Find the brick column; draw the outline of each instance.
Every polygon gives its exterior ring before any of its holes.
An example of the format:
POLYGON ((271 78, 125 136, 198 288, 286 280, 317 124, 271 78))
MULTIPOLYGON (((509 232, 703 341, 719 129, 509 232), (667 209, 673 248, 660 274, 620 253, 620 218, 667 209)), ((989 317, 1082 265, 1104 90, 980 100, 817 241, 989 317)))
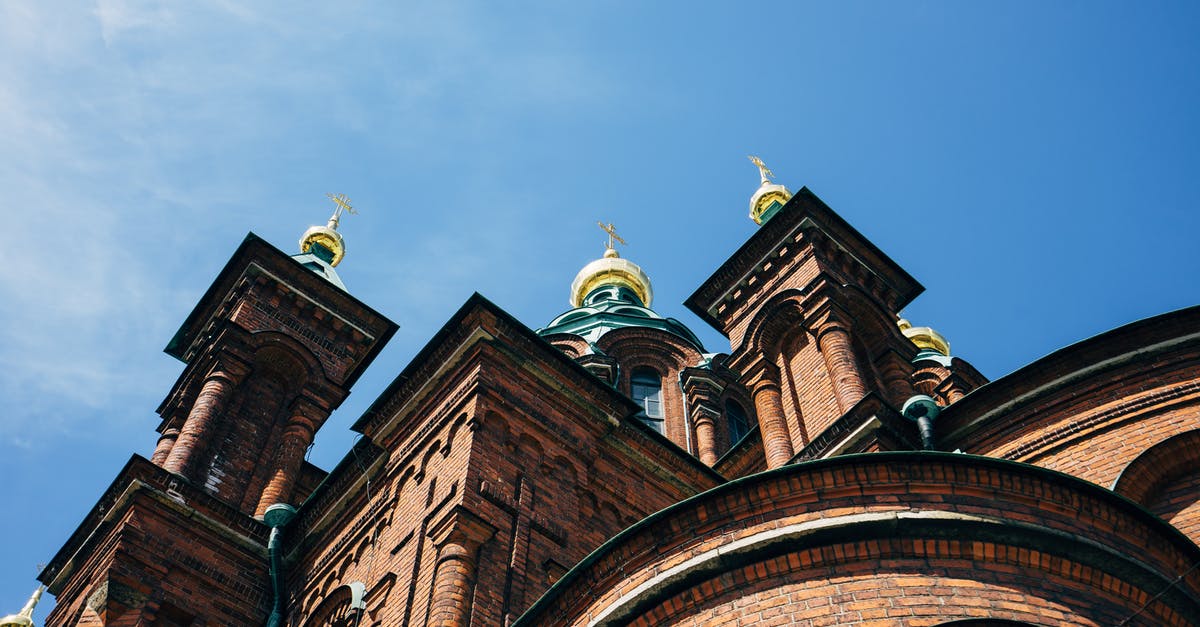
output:
MULTIPOLYGON (((882 364, 879 368, 880 374, 887 392, 888 400, 894 405, 899 406, 914 394, 914 388, 910 379, 911 364, 893 350, 889 350, 883 359, 882 364)), ((875 364, 881 364, 878 359, 875 364)))
POLYGON ((156 448, 151 458, 152 463, 162 466, 168 457, 181 431, 175 427, 164 430, 157 443, 156 448))
POLYGON ((711 409, 701 405, 696 405, 693 409, 693 422, 695 426, 697 455, 704 464, 711 466, 716 463, 718 458, 716 452, 715 419, 720 413, 714 414, 711 409))
POLYGON ((818 345, 824 357, 841 411, 847 411, 866 395, 865 380, 858 365, 853 349, 850 333, 844 322, 830 313, 815 327, 818 345))
POLYGON ((721 384, 714 379, 711 371, 700 368, 687 368, 682 372, 681 382, 684 394, 685 405, 689 408, 689 418, 695 433, 695 454, 705 464, 711 466, 717 461, 716 422, 722 415, 719 403, 721 384))
POLYGON ((784 465, 795 454, 784 414, 778 370, 774 365, 768 363, 761 359, 756 365, 748 386, 752 392, 768 468, 774 468, 784 465))
POLYGON ((207 377, 177 438, 162 466, 168 471, 186 476, 189 468, 207 445, 218 416, 231 395, 243 373, 233 371, 219 364, 207 377))
POLYGON ((492 536, 495 528, 460 507, 456 507, 440 520, 431 526, 429 534, 438 551, 435 569, 430 610, 425 624, 430 627, 459 627, 469 625, 471 616, 471 605, 476 575, 477 557, 480 546, 492 536))
POLYGON ((267 508, 276 503, 288 503, 292 496, 292 491, 303 461, 305 453, 313 440, 316 429, 323 422, 326 412, 310 402, 300 398, 295 404, 292 410, 293 417, 284 431, 272 462, 272 473, 261 495, 255 511, 255 517, 261 519, 267 508))

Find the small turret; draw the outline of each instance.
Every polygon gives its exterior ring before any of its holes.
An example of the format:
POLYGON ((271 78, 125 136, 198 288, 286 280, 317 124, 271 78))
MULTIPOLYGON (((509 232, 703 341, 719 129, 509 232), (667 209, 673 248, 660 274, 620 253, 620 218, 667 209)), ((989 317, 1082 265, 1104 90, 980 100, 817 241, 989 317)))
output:
POLYGON ((767 168, 761 159, 756 156, 749 156, 750 161, 759 168, 761 180, 760 186, 752 196, 750 200, 750 218, 760 225, 768 220, 791 199, 792 194, 785 186, 772 182, 773 172, 767 168))
POLYGON ((903 335, 923 351, 932 351, 944 357, 950 357, 950 343, 940 334, 929 327, 913 327, 908 320, 900 319, 897 323, 903 335))
POLYGON ((602 287, 615 287, 628 289, 637 297, 639 306, 650 307, 653 299, 653 292, 649 277, 638 265, 628 260, 621 258, 615 248, 615 242, 626 243, 616 233, 612 224, 599 223, 599 226, 607 232, 609 236, 606 249, 602 258, 592 261, 581 269, 571 284, 570 303, 572 307, 581 307, 589 294, 602 287))
POLYGON ((337 206, 325 226, 314 225, 306 230, 299 241, 301 253, 292 257, 303 265, 345 291, 345 286, 334 269, 344 258, 346 250, 344 239, 337 229, 343 212, 357 214, 345 194, 326 194, 337 206))

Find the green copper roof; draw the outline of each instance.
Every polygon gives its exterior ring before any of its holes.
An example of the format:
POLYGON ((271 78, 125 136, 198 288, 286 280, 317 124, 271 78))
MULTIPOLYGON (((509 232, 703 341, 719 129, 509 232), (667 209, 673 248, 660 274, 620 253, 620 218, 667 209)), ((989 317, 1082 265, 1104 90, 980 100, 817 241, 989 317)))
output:
POLYGON ((542 336, 562 333, 575 335, 593 344, 604 334, 617 329, 634 327, 659 329, 675 335, 690 343, 701 353, 705 352, 700 340, 682 323, 672 318, 665 318, 645 306, 632 290, 624 286, 604 285, 592 291, 585 297, 581 306, 561 314, 546 327, 536 332, 542 336))
POLYGON ((309 252, 293 255, 292 258, 308 269, 321 276, 334 285, 344 291, 348 291, 331 264, 334 253, 318 243, 313 243, 309 252))

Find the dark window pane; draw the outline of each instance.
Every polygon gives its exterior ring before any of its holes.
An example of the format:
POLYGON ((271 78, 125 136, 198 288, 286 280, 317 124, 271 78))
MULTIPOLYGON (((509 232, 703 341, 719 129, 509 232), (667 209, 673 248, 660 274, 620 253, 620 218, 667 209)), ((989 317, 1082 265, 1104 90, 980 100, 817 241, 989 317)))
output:
POLYGON ((740 441, 749 431, 750 427, 746 412, 739 404, 729 399, 725 405, 725 410, 729 433, 731 446, 740 441))

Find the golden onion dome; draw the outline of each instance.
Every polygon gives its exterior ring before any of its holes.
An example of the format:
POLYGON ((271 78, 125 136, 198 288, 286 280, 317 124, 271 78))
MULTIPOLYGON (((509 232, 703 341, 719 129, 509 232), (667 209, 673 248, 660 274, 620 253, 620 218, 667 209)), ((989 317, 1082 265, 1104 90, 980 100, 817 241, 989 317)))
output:
POLYGON ((332 253, 332 258, 327 262, 332 266, 337 266, 345 255, 345 246, 343 238, 336 230, 337 220, 332 218, 327 226, 313 226, 306 230, 300 240, 300 248, 302 253, 313 253, 313 245, 318 245, 332 253))
POLYGON ((919 348, 925 350, 931 350, 945 356, 950 356, 950 346, 948 340, 930 327, 913 327, 910 322, 901 318, 897 323, 903 335, 919 348))
POLYGON ((335 203, 336 209, 325 226, 313 226, 306 230, 299 241, 301 252, 315 254, 325 260, 330 266, 335 267, 340 263, 344 256, 346 251, 343 237, 337 230, 342 212, 356 213, 345 194, 326 194, 335 203), (314 250, 314 246, 325 250, 314 250))
POLYGON ((760 186, 750 198, 750 212, 749 217, 761 225, 772 216, 790 200, 792 196, 791 192, 784 186, 771 181, 773 174, 757 156, 748 157, 754 165, 759 168, 761 181, 760 186))
POLYGON ((608 247, 603 257, 587 264, 579 271, 570 287, 570 303, 572 307, 580 307, 588 295, 598 288, 606 286, 625 287, 632 291, 641 301, 642 307, 651 307, 653 292, 649 278, 643 270, 636 264, 620 257, 614 248, 608 247))
POLYGON ((40 599, 44 588, 39 585, 31 597, 27 602, 21 612, 0 618, 0 627, 32 627, 34 623, 32 617, 34 610, 40 599))

